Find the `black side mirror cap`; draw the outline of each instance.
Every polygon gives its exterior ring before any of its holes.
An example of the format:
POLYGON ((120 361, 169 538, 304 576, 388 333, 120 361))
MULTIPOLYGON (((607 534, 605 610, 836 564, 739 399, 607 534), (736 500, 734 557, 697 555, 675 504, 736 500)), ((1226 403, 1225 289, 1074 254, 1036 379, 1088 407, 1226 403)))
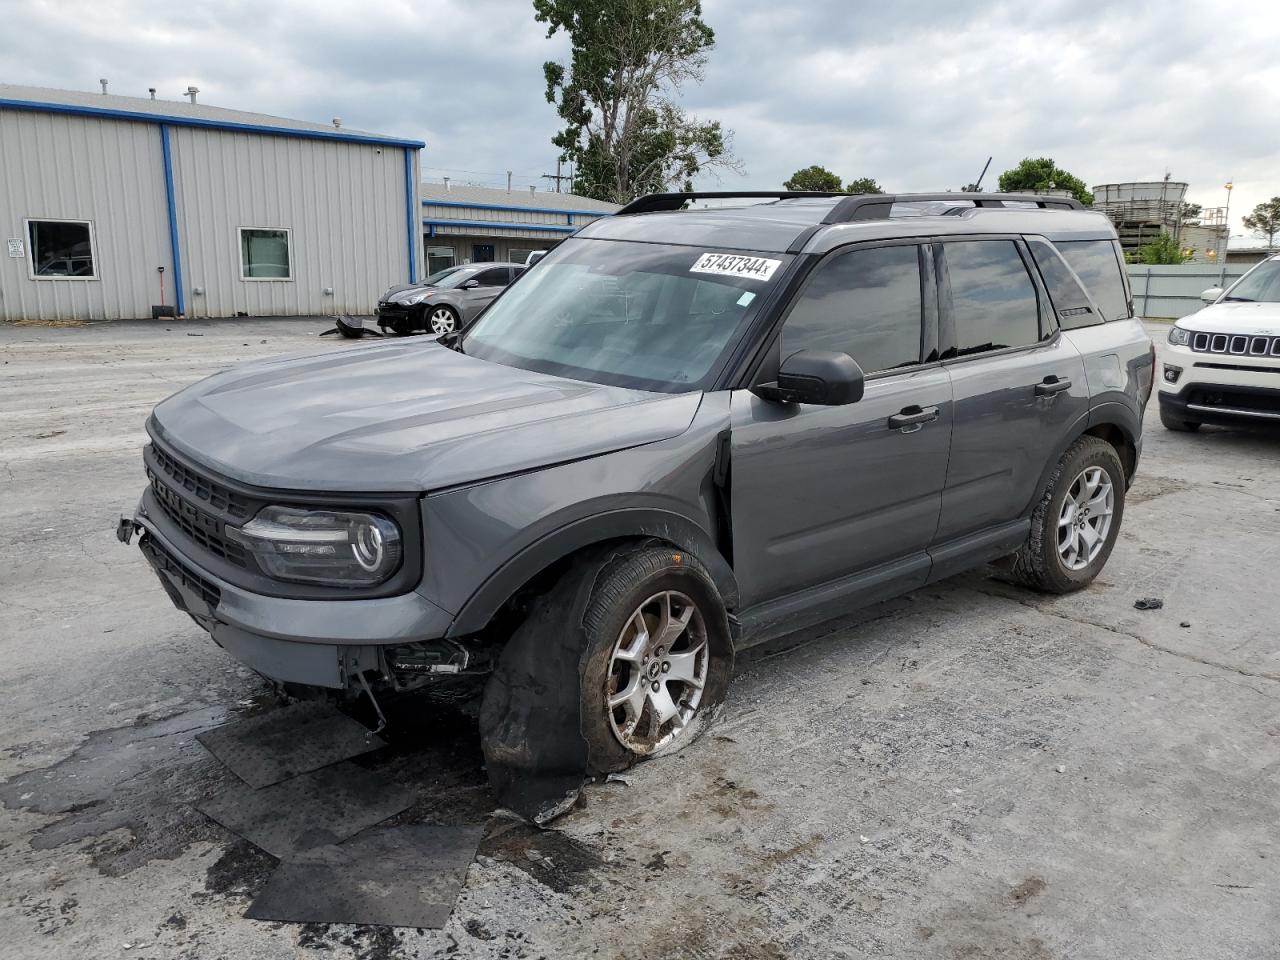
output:
POLYGON ((846 353, 812 350, 801 350, 785 358, 780 365, 776 382, 757 385, 752 391, 766 400, 785 403, 805 403, 818 405, 837 406, 856 402, 862 398, 865 386, 865 376, 859 365, 846 353))

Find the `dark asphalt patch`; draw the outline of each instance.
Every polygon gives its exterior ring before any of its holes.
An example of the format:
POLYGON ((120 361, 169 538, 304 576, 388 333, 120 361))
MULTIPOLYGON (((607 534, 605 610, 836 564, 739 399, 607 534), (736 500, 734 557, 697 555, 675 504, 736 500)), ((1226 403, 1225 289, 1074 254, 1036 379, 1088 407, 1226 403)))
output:
POLYGON ((253 788, 260 788, 382 748, 386 743, 362 725, 326 703, 303 702, 211 730, 197 736, 199 742, 241 779, 253 788))
POLYGON ((244 915, 250 919, 296 922, 318 922, 440 929, 447 923, 482 834, 483 827, 404 826, 370 831, 341 845, 313 849, 281 864, 244 915))

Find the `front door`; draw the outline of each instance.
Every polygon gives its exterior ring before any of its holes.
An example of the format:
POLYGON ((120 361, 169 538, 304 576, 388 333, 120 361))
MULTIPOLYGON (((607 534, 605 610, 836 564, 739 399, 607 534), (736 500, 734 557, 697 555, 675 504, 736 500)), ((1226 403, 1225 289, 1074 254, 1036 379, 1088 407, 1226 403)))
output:
POLYGON ((936 541, 939 546, 1019 519, 1038 495, 1043 470, 1065 445, 1070 429, 1089 411, 1083 357, 1070 341, 1060 335, 1042 286, 1035 281, 1022 242, 1009 239, 944 241, 944 302, 942 332, 944 363, 952 379, 955 408, 951 449, 936 541))
POLYGON ((473 244, 473 248, 472 261, 477 263, 486 262, 493 262, 495 259, 495 248, 493 244, 473 244))
POLYGON ((492 267, 480 271, 472 278, 476 283, 476 287, 463 287, 464 322, 469 322, 495 298, 510 281, 510 267, 492 267))
POLYGON ((936 360, 932 318, 936 304, 931 270, 914 243, 855 248, 830 255, 811 275, 783 323, 779 357, 804 349, 844 351, 860 363, 868 377, 863 399, 845 406, 787 405, 766 401, 745 390, 734 392, 731 402, 731 481, 733 553, 744 608, 900 561, 907 561, 923 584, 928 568, 926 549, 937 526, 951 427, 951 384, 947 373, 936 360))

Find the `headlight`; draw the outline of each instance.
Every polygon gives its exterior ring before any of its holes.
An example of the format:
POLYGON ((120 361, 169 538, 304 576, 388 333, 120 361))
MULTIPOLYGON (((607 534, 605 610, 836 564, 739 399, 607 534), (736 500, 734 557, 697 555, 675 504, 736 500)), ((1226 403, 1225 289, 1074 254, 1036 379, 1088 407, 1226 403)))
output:
POLYGON ((412 305, 420 303, 427 299, 432 293, 428 291, 425 291, 413 294, 405 298, 402 302, 409 305, 412 305))
POLYGON ((242 528, 226 527, 227 536, 243 545, 255 555, 263 570, 276 579, 299 582, 346 586, 368 586, 380 583, 392 575, 400 565, 402 554, 401 532, 393 520, 377 514, 339 511, 312 510, 270 505, 242 528))
POLYGON ((1170 330, 1168 337, 1168 343, 1171 345, 1185 345, 1189 343, 1191 338, 1191 332, 1175 325, 1170 330))

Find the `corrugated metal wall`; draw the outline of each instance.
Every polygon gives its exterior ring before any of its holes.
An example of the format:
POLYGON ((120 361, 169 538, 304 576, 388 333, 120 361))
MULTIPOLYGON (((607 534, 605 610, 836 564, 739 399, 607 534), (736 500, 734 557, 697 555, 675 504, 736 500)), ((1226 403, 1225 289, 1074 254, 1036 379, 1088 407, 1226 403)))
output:
MULTIPOLYGON (((409 279, 411 236, 417 264, 422 264, 418 153, 410 149, 411 168, 406 172, 404 147, 169 126, 185 305, 188 317, 369 313, 386 288, 409 279), (287 228, 291 233, 292 278, 285 280, 246 280, 241 277, 239 227, 287 228)), ((0 320, 150 318, 152 305, 160 302, 160 267, 164 266, 164 303, 176 304, 160 124, 0 109, 0 240, 21 239, 26 256, 12 259, 0 245, 0 320), (25 218, 75 219, 92 221, 97 279, 31 279, 25 218)))
POLYGON ((1253 265, 1240 264, 1212 265, 1193 263, 1177 265, 1151 265, 1131 264, 1127 266, 1137 316, 1176 319, 1198 311, 1203 305, 1199 295, 1207 288, 1228 286, 1250 269, 1253 265))
POLYGON ((0 319, 109 319, 151 316, 151 305, 159 302, 160 278, 157 267, 165 266, 165 302, 175 303, 159 127, 149 123, 132 123, 44 113, 0 110, 0 240, 21 239, 25 253, 21 259, 7 256, 7 244, 0 246, 0 319), (92 220, 97 279, 30 279, 30 243, 23 220, 31 218, 92 220))
MULTIPOLYGON (((184 277, 188 291, 203 288, 203 295, 188 295, 188 315, 205 316, 371 313, 378 298, 390 285, 407 280, 408 264, 404 152, 401 148, 188 128, 172 128, 173 160, 184 277), (289 280, 241 280, 239 230, 242 226, 290 229, 293 278, 289 280)), ((411 185, 419 183, 415 157, 411 185)), ((418 210, 416 187, 411 208, 418 210)))

